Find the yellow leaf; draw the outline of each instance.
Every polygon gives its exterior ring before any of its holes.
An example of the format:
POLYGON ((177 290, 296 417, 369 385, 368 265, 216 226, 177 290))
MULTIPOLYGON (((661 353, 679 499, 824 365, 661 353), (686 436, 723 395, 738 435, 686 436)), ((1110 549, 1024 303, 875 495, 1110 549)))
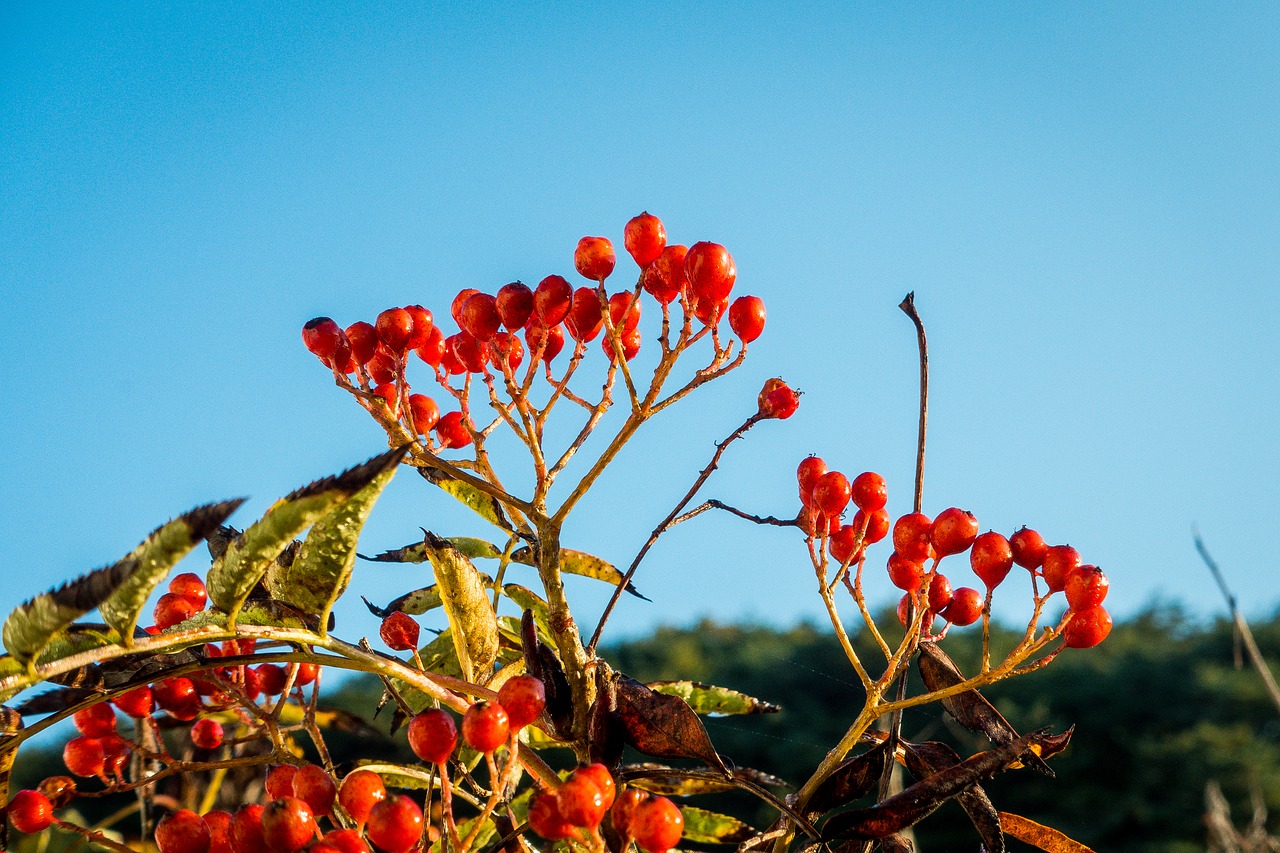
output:
POLYGON ((1094 853, 1092 849, 1072 839, 1059 831, 1012 813, 999 812, 1001 827, 1006 834, 1049 853, 1094 853))

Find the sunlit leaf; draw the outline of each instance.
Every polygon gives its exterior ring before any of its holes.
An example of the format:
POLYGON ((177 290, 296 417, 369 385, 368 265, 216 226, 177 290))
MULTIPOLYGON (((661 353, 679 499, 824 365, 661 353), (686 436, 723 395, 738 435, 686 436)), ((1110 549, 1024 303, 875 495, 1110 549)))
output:
MULTIPOLYGON (((562 572, 602 581, 615 586, 622 582, 624 575, 614 566, 601 558, 579 551, 561 548, 560 553, 560 568, 562 572)), ((536 565, 532 548, 525 546, 513 552, 511 556, 512 561, 528 565, 536 565)), ((650 600, 641 595, 629 581, 625 591, 645 600, 650 600)))
POLYGON ((385 618, 393 612, 400 611, 412 616, 421 615, 431 610, 442 606, 441 594, 437 586, 433 584, 429 586, 411 591, 394 599, 382 608, 373 605, 367 598, 363 599, 368 609, 375 615, 385 618))
POLYGON ((469 484, 452 478, 444 472, 436 468, 418 467, 418 471, 421 476, 470 508, 484 519, 508 532, 513 528, 500 504, 495 498, 469 484))
POLYGON ((617 677, 617 717, 621 723, 626 743, 646 755, 663 758, 683 757, 696 758, 728 775, 728 769, 716 751, 699 718, 684 700, 656 692, 645 685, 620 673, 617 677))
POLYGON ((757 831, 745 823, 733 817, 690 806, 682 806, 680 810, 684 818, 684 834, 682 840, 697 843, 737 844, 755 836, 757 831))
POLYGON ((1092 849, 1072 839, 1059 831, 1012 813, 1000 812, 999 816, 1007 834, 1023 842, 1050 853, 1095 853, 1092 849))
POLYGON ((619 771, 619 777, 626 780, 628 784, 649 792, 666 796, 690 796, 725 792, 742 788, 742 780, 763 788, 779 787, 784 788, 790 787, 785 781, 766 773, 746 767, 735 767, 732 780, 712 771, 697 769, 685 770, 652 763, 622 765, 619 771))
POLYGON ((484 684, 492 674, 499 643, 497 618, 486 590, 485 578, 465 556, 447 540, 435 536, 428 531, 423 539, 433 567, 444 610, 447 614, 464 679, 484 684))
POLYGON ((10 613, 0 631, 6 651, 19 661, 25 663, 32 660, 77 619, 97 607, 122 584, 139 565, 137 558, 130 556, 111 566, 97 570, 68 582, 60 587, 24 602, 10 613))
MULTIPOLYGON (((361 559, 376 562, 421 563, 427 561, 427 549, 424 542, 417 542, 370 557, 361 555, 361 559)), ((496 559, 501 557, 501 550, 495 545, 485 540, 471 537, 446 537, 463 555, 471 559, 484 558, 496 559)))
POLYGON ((682 698, 697 714, 734 715, 767 714, 782 711, 779 706, 752 697, 731 689, 689 681, 660 681, 648 683, 649 688, 661 693, 682 698))

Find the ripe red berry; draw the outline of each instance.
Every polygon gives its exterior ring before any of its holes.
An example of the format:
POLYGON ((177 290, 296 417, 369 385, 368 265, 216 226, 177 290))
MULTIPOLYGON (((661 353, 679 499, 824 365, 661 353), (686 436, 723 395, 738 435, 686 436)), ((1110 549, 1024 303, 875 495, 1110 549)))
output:
POLYGON ((640 268, 645 268, 660 256, 667 243, 667 235, 662 221, 646 211, 628 221, 624 229, 624 246, 640 268))
POLYGON ((729 296, 736 279, 736 266, 731 255, 725 247, 719 244, 708 242, 698 242, 689 248, 684 264, 691 295, 699 302, 708 301, 717 303, 729 296))
POLYGON ((389 385, 395 382, 396 374, 396 366, 393 356, 385 350, 379 349, 367 365, 367 370, 373 382, 377 385, 389 385))
POLYGON ((368 363, 375 354, 380 341, 375 327, 370 323, 363 321, 357 321, 346 328, 345 332, 352 351, 352 356, 356 363, 362 366, 368 363))
POLYGON ((619 836, 630 837, 631 819, 637 807, 651 796, 645 792, 633 787, 629 787, 618 793, 610 813, 610 820, 619 836))
POLYGON ((631 836, 639 846, 650 853, 662 853, 676 846, 683 836, 684 824, 683 815, 673 802, 665 797, 655 796, 637 805, 630 817, 629 826, 631 836))
POLYGON ((479 342, 487 342, 498 332, 502 324, 495 297, 484 293, 476 293, 467 299, 461 308, 460 326, 479 342))
POLYGON ((935 612, 940 612, 949 604, 953 597, 952 587, 948 579, 945 575, 935 573, 930 580, 927 594, 929 609, 935 612))
POLYGON ((345 777, 338 791, 338 801, 346 812, 360 825, 364 824, 374 806, 388 797, 383 779, 376 773, 369 770, 357 769, 345 777))
MULTIPOLYGON (((909 627, 908 613, 912 605, 912 593, 906 593, 900 599, 896 609, 896 615, 898 620, 903 627, 909 627)), ((931 626, 936 617, 933 611, 927 609, 922 617, 921 624, 926 630, 931 626)), ((919 613, 918 608, 913 613, 919 613)))
POLYGON ((1037 531, 1024 526, 1010 537, 1010 543, 1014 560, 1018 565, 1031 570, 1039 568, 1043 563, 1048 546, 1037 531))
POLYGON ((427 343, 432 331, 435 327, 432 312, 420 305, 406 306, 404 310, 408 312, 412 320, 412 327, 410 336, 406 344, 406 349, 416 349, 427 343))
POLYGON ((510 729, 518 730, 535 721, 542 712, 546 703, 545 686, 541 680, 531 675, 521 674, 506 681, 498 691, 498 702, 507 713, 510 729))
POLYGON ((169 592, 189 598, 196 602, 201 609, 207 601, 207 592, 204 582, 197 574, 189 572, 176 575, 169 581, 168 588, 169 592))
POLYGON ((688 248, 682 245, 675 244, 666 246, 658 257, 646 268, 642 278, 642 288, 662 304, 667 304, 677 299, 684 290, 686 282, 685 265, 688 248))
POLYGON ((387 853, 404 853, 416 845, 421 837, 423 830, 423 816, 421 810, 414 801, 403 795, 396 795, 376 804, 371 811, 366 826, 366 832, 370 841, 387 853))
POLYGON ((418 434, 427 434, 434 428, 440 417, 438 406, 432 398, 426 395, 414 393, 408 397, 409 409, 412 419, 414 428, 418 434))
POLYGON ((210 750, 218 748, 222 744, 224 736, 223 726, 216 720, 205 718, 195 722, 191 730, 191 739, 194 745, 201 749, 210 750))
POLYGON ((233 818, 231 828, 231 842, 234 853, 270 853, 271 849, 267 845, 263 834, 262 819, 264 807, 256 803, 246 805, 237 811, 233 818))
POLYGON ((1064 630, 1065 645, 1070 648, 1090 648, 1102 642, 1110 632, 1112 627, 1112 619, 1106 609, 1099 605, 1071 612, 1071 617, 1064 630))
POLYGON ((936 517, 931 527, 930 538, 939 558, 962 552, 970 547, 978 535, 979 527, 976 517, 968 511, 953 507, 944 510, 936 517))
POLYGON ((302 331, 303 342, 307 349, 318 357, 322 362, 329 363, 332 359, 343 335, 343 329, 329 317, 317 317, 304 324, 302 331))
POLYGON ((32 790, 22 790, 11 797, 7 810, 9 819, 15 828, 22 833, 31 834, 42 832, 53 823, 53 808, 48 798, 42 793, 32 790))
POLYGON ((786 419, 792 416, 798 408, 799 402, 799 393, 790 388, 781 378, 769 378, 764 384, 758 396, 758 414, 764 418, 786 419))
POLYGON ((573 837, 576 828, 561 813, 558 792, 554 790, 541 790, 536 793, 529 809, 528 816, 529 827, 542 838, 553 841, 573 837))
POLYGON ((231 832, 233 817, 230 813, 222 810, 212 810, 202 816, 210 835, 209 853, 234 853, 231 844, 231 832))
POLYGON ((451 412, 442 416, 437 423, 435 430, 438 440, 443 448, 460 448, 472 444, 472 438, 464 424, 462 412, 451 412))
POLYGON ((265 787, 268 797, 274 800, 293 795, 293 781, 299 768, 293 765, 279 765, 269 771, 265 781, 265 787))
POLYGON ((1081 565, 1082 561, 1080 554, 1075 548, 1067 545, 1056 545, 1048 548, 1045 553, 1041 570, 1047 586, 1052 593, 1063 590, 1072 571, 1081 565))
POLYGON ((911 513, 901 517, 895 522, 893 530, 893 542, 896 551, 906 558, 916 562, 922 562, 929 558, 932 549, 931 538, 932 520, 924 513, 911 513))
POLYGON ((984 603, 982 594, 972 588, 962 587, 954 590, 950 601, 946 607, 940 611, 940 616, 960 628, 974 623, 981 617, 984 603))
POLYGON ((641 303, 631 291, 619 291, 608 299, 610 320, 615 329, 628 330, 633 330, 637 328, 641 317, 641 303))
POLYGON ((499 332, 489 341, 490 362, 495 368, 504 373, 509 372, 513 373, 522 365, 524 354, 524 346, 520 339, 513 334, 506 332, 499 332))
POLYGON ((303 848, 318 833, 312 811, 304 801, 296 797, 288 796, 273 801, 266 805, 261 815, 262 834, 267 846, 277 853, 295 853, 303 848))
POLYGON ((451 316, 461 329, 463 328, 462 321, 462 308, 470 297, 481 292, 474 288, 466 288, 458 292, 458 293, 451 302, 450 311, 451 316))
POLYGON ((279 695, 284 692, 288 679, 288 674, 285 668, 276 664, 267 663, 259 665, 256 669, 262 692, 268 696, 279 695))
POLYGON ((603 316, 596 289, 592 287, 581 287, 574 291, 571 310, 565 320, 565 325, 571 336, 577 341, 586 342, 593 340, 600 332, 603 326, 603 316))
POLYGON ((76 776, 88 778, 103 775, 104 771, 105 757, 104 750, 98 739, 84 736, 71 739, 64 747, 63 752, 64 763, 70 773, 76 776))
POLYGON ((811 455, 802 460, 797 469, 797 478, 801 502, 807 506, 812 505, 812 493, 817 482, 827 471, 827 465, 822 458, 811 455))
POLYGON ((860 555, 860 550, 859 528, 853 524, 847 524, 842 526, 829 538, 828 547, 831 557, 843 565, 850 562, 860 555), (855 553, 856 548, 859 553, 855 553))
POLYGON ((142 686, 129 691, 114 698, 112 702, 117 708, 130 717, 137 718, 148 716, 153 711, 154 703, 151 688, 147 686, 142 686))
POLYGON ((399 394, 396 385, 392 382, 387 382, 378 385, 373 389, 373 393, 384 401, 393 418, 399 418, 399 394))
POLYGON ((556 792, 560 811, 566 821, 575 826, 593 829, 600 823, 607 811, 603 793, 592 778, 574 773, 556 792))
POLYGON ((887 504, 887 484, 882 476, 873 472, 865 472, 855 477, 851 484, 851 499, 863 511, 871 512, 882 509, 887 504))
POLYGON ((586 278, 598 281, 602 281, 612 273, 616 263, 616 257, 612 243, 607 238, 586 236, 580 239, 575 250, 574 257, 575 269, 586 278))
POLYGON ((1064 590, 1069 609, 1079 611, 1100 605, 1105 599, 1109 588, 1109 580, 1099 567, 1091 565, 1082 565, 1072 571, 1068 577, 1064 590))
POLYGON ((1013 566, 1013 552, 1009 541, 1002 535, 992 530, 975 537, 970 554, 970 562, 972 570, 984 583, 988 589, 994 589, 1003 581, 1013 566))
POLYGON ((821 476, 814 486, 812 496, 815 507, 829 517, 834 516, 839 516, 849 504, 851 495, 849 482, 845 475, 837 471, 829 471, 821 476))
POLYGON ((729 307, 727 296, 724 300, 717 301, 704 299, 694 302, 694 316, 706 326, 716 326, 728 311, 729 307))
POLYGON ((607 767, 601 763, 594 763, 577 769, 574 773, 591 779, 601 791, 606 809, 611 807, 616 797, 616 784, 607 767))
POLYGON ((327 853, 319 848, 323 845, 331 848, 338 853, 371 853, 370 847, 364 840, 358 831, 350 829, 335 829, 325 834, 322 838, 322 844, 318 844, 309 849, 315 853, 327 853))
POLYGON ((408 728, 408 738, 411 749, 424 762, 439 764, 446 763, 456 746, 458 735, 457 728, 452 716, 442 709, 429 709, 411 718, 408 728))
POLYGON ((449 337, 446 341, 446 345, 452 352, 459 362, 469 373, 482 373, 489 356, 485 345, 465 331, 449 337))
POLYGON ((750 343, 760 337, 765 326, 766 312, 763 300, 755 296, 742 296, 733 301, 728 312, 731 330, 745 343, 750 343))
POLYGON ((412 617, 401 611, 394 611, 383 619, 380 629, 380 636, 385 644, 391 649, 400 651, 417 649, 420 632, 420 626, 412 617))
POLYGON ((462 732, 467 745, 482 753, 491 753, 507 742, 509 731, 509 718, 504 708, 498 703, 481 701, 472 705, 464 715, 462 723, 462 732))
POLYGON ((324 816, 332 813, 333 804, 337 795, 337 787, 327 772, 319 765, 309 764, 298 769, 293 778, 293 795, 305 802, 314 816, 324 816))
POLYGON ((155 827, 155 841, 160 853, 208 853, 211 841, 209 829, 202 817, 194 812, 186 809, 182 809, 165 817, 155 827))
MULTIPOLYGON (((625 361, 629 362, 635 358, 641 348, 642 337, 639 329, 620 331, 618 341, 625 361)), ((617 357, 611 341, 607 336, 601 338, 601 348, 611 363, 615 362, 617 357)))
POLYGON ((887 511, 882 508, 871 512, 868 516, 862 508, 856 511, 852 524, 861 530, 865 523, 864 543, 873 544, 884 539, 890 528, 890 520, 887 511))
POLYGON ((433 326, 424 343, 414 350, 421 360, 434 368, 440 366, 446 351, 445 337, 439 327, 433 326))
POLYGON ((912 593, 919 589, 923 581, 925 571, 922 564, 908 559, 895 551, 888 559, 887 567, 889 579, 894 586, 908 593, 912 593))
POLYGON ((104 752, 104 774, 108 773, 120 779, 132 753, 133 743, 117 734, 113 733, 97 739, 104 752))
POLYGON ((376 318, 375 327, 381 342, 392 354, 399 355, 405 351, 413 333, 413 316, 403 308, 390 308, 380 313, 376 318))
POLYGON ((573 297, 573 288, 567 280, 558 275, 549 275, 540 282, 534 292, 534 312, 545 327, 555 327, 565 320, 571 308, 573 297))
POLYGON ((319 675, 320 667, 318 664, 308 663, 298 663, 295 678, 295 686, 301 687, 313 683, 319 675))
POLYGON ((564 344, 564 334, 562 326, 543 327, 539 321, 531 324, 525 331, 526 341, 531 352, 537 353, 539 347, 542 347, 541 360, 548 364, 562 351, 564 344))
POLYGON ((498 290, 495 300, 495 305, 503 325, 510 331, 515 331, 524 327, 534 312, 534 292, 526 285, 518 281, 505 285, 498 290))
POLYGON ((185 621, 201 611, 203 607, 191 598, 170 592, 163 595, 159 598, 154 609, 153 615, 156 626, 162 630, 166 630, 185 621))
POLYGON ((74 713, 72 718, 74 726, 80 734, 90 737, 100 737, 116 733, 117 719, 110 703, 99 703, 74 713))

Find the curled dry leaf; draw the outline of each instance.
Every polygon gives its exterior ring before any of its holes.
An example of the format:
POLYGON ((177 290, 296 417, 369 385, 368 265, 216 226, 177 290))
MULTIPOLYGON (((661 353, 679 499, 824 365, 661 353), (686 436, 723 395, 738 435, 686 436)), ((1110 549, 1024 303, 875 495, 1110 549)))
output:
POLYGON ((716 751, 700 720, 686 702, 678 697, 664 695, 629 677, 619 674, 617 681, 617 716, 622 725, 626 743, 646 755, 665 758, 682 757, 696 758, 719 770, 729 778, 732 774, 716 751))
MULTIPOLYGON (((1004 853, 1005 841, 998 813, 981 785, 976 784, 956 796, 957 803, 965 810, 981 839, 986 853, 1004 853)), ((962 759, 950 745, 939 742, 927 742, 919 744, 903 742, 906 766, 916 779, 922 779, 960 763, 962 759)))
POLYGON ((1008 834, 1019 840, 1050 853, 1095 853, 1091 848, 1072 839, 1059 831, 1012 813, 1000 812, 999 815, 1008 834))
POLYGON ((891 757, 887 740, 858 755, 845 759, 815 791, 804 810, 811 814, 823 814, 869 794, 883 774, 891 757))
POLYGON ((531 610, 524 610, 521 621, 521 639, 526 669, 529 674, 543 682, 546 699, 545 713, 551 723, 554 734, 562 739, 572 736, 573 708, 571 690, 563 666, 553 650, 539 639, 536 621, 531 610))

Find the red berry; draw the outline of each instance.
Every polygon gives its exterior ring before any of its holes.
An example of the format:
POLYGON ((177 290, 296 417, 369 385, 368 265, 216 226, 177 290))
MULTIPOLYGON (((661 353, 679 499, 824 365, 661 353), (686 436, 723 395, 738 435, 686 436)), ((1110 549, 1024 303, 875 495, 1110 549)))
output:
POLYGON ((465 331, 452 336, 446 340, 446 344, 451 350, 458 361, 469 373, 482 373, 488 359, 487 348, 478 340, 465 331))
POLYGON ((873 544, 884 539, 890 528, 890 520, 887 511, 882 508, 871 512, 868 516, 861 508, 856 512, 852 523, 856 527, 860 528, 865 524, 864 543, 873 544))
POLYGON ((393 382, 387 382, 378 385, 373 389, 373 393, 384 401, 393 418, 399 418, 399 395, 397 387, 393 382))
POLYGON ((661 220, 646 211, 628 221, 624 229, 624 246, 640 268, 646 267, 659 257, 666 245, 667 239, 665 228, 661 220))
POLYGON ((460 291, 454 298, 451 304, 450 312, 452 317, 459 327, 463 329, 462 316, 462 311, 463 307, 470 297, 481 292, 474 288, 467 288, 460 291))
POLYGON ((822 475, 814 486, 812 494, 814 505, 827 516, 839 516, 849 504, 851 494, 849 482, 845 475, 837 471, 831 471, 822 475))
POLYGON ((434 428, 440 417, 438 406, 432 398, 426 395, 417 393, 409 395, 408 402, 414 428, 418 434, 427 434, 434 428))
POLYGON ((974 572, 984 583, 988 589, 994 589, 1005 579, 1013 564, 1013 553, 1009 540, 1002 535, 993 531, 989 531, 978 536, 974 541, 970 555, 970 564, 974 572))
POLYGON ((498 692, 498 702, 507 713, 510 729, 517 730, 535 721, 542 712, 546 703, 545 686, 541 680, 531 675, 521 673, 505 682, 498 692))
POLYGON ((111 702, 125 714, 134 718, 149 716, 153 709, 154 703, 151 688, 147 686, 142 686, 129 691, 114 698, 111 702))
POLYGON ((64 763, 70 773, 76 776, 87 778, 104 775, 105 756, 103 748, 98 739, 84 736, 80 736, 70 740, 64 747, 63 754, 64 763))
POLYGON ((103 750, 104 756, 104 773, 109 773, 120 779, 132 754, 134 744, 117 734, 113 733, 99 738, 98 741, 103 750))
POLYGON ((12 796, 7 807, 8 816, 14 828, 23 833, 30 834, 42 832, 53 823, 53 808, 48 798, 42 793, 32 790, 23 790, 12 796))
POLYGON ((499 289, 496 295, 496 308, 503 324, 509 331, 515 331, 524 327, 534 312, 534 292, 520 281, 507 284, 499 289))
POLYGON ((717 301, 704 299, 697 301, 694 305, 694 316, 705 325, 710 326, 717 325, 727 312, 729 308, 727 296, 724 300, 717 301))
POLYGON ((338 789, 329 775, 320 765, 309 764, 298 769, 293 778, 293 795, 305 802, 314 816, 323 816, 331 814, 338 789))
POLYGON ((287 670, 283 667, 276 664, 267 663, 259 665, 256 669, 262 692, 269 696, 280 695, 285 689, 287 682, 287 670))
POLYGON ((596 289, 592 287, 581 287, 574 291, 571 310, 565 320, 565 325, 571 336, 577 341, 588 342, 594 339, 600 332, 603 326, 603 317, 596 289))
POLYGON ((525 338, 530 352, 537 354, 539 346, 543 348, 540 358, 545 363, 549 364, 560 352, 563 348, 564 342, 564 333, 561 326, 553 326, 549 328, 542 325, 540 321, 532 321, 525 331, 525 338))
POLYGON ((558 792, 553 790, 541 790, 536 793, 528 811, 528 821, 530 829, 543 838, 552 841, 570 838, 575 834, 575 826, 567 820, 561 812, 558 792))
POLYGON ((271 848, 268 847, 263 834, 262 819, 264 807, 258 804, 249 804, 242 807, 233 818, 230 835, 232 847, 235 853, 270 853, 271 848))
POLYGON ((416 349, 427 343, 432 331, 435 327, 432 312, 420 305, 405 306, 405 311, 409 313, 412 320, 412 328, 410 336, 406 344, 406 349, 416 349))
POLYGON ((331 361, 344 335, 342 328, 329 317, 317 317, 304 324, 302 331, 302 337, 306 348, 327 364, 331 361))
POLYGON ((484 293, 475 293, 463 304, 459 323, 462 328, 478 341, 487 342, 498 332, 502 324, 495 297, 484 293))
POLYGON ((196 573, 189 572, 176 575, 168 583, 168 592, 190 598, 203 608, 207 600, 207 591, 203 581, 196 573))
POLYGON ((299 768, 293 765, 279 765, 269 771, 265 781, 265 787, 268 797, 274 800, 293 795, 293 781, 299 768))
POLYGON ((797 471, 797 478, 799 489, 799 493, 802 503, 809 507, 812 503, 812 496, 813 490, 818 481, 827 471, 827 465, 822 458, 815 456, 808 456, 800 462, 797 471))
POLYGON ((895 550, 906 558, 918 562, 922 562, 929 558, 931 550, 931 538, 932 520, 924 513, 912 513, 901 517, 895 522, 893 530, 893 541, 895 550))
POLYGON ((684 824, 683 815, 673 802, 665 797, 655 796, 636 806, 629 820, 630 834, 639 846, 650 853, 662 853, 676 846, 683 835, 684 824))
POLYGON ((1106 609, 1099 605, 1071 612, 1071 617, 1064 631, 1065 645, 1070 648, 1090 648, 1102 642, 1110 632, 1112 627, 1112 619, 1106 609))
POLYGON ((690 286, 690 293, 699 302, 708 301, 717 303, 729 296, 736 279, 736 267, 732 257, 726 248, 719 244, 708 242, 698 242, 689 248, 685 261, 685 273, 690 286))
MULTIPOLYGON (((322 838, 323 845, 329 846, 339 853, 371 853, 370 848, 358 831, 350 829, 335 829, 325 834, 322 838)), ((316 845, 309 849, 315 853, 322 853, 317 848, 322 845, 316 845)))
POLYGON ((1079 611, 1098 606, 1105 600, 1109 587, 1109 580, 1100 568, 1092 565, 1081 565, 1069 574, 1064 590, 1069 609, 1079 611))
POLYGON ((616 832, 621 836, 630 837, 631 819, 637 806, 649 798, 649 794, 634 787, 630 787, 619 792, 611 809, 610 818, 616 832))
MULTIPOLYGON (((618 342, 623 354, 624 360, 629 362, 635 358, 641 348, 642 337, 639 329, 620 331, 618 342)), ((612 344, 607 336, 601 338, 601 347, 611 363, 616 361, 616 354, 612 344)))
POLYGON ((273 801, 264 808, 261 818, 262 834, 267 846, 277 853, 295 853, 303 848, 318 833, 312 811, 305 802, 298 798, 287 796, 273 801))
POLYGON ((684 245, 675 244, 666 246, 657 259, 647 267, 642 277, 642 285, 644 290, 649 293, 662 304, 667 304, 677 299, 684 290, 686 281, 685 264, 688 250, 684 245))
POLYGON ((524 347, 520 339, 513 334, 506 332, 499 332, 489 341, 490 363, 501 372, 515 372, 523 362, 524 352, 524 347), (502 370, 505 362, 506 370, 502 370))
POLYGON ((421 626, 411 617, 402 611, 394 611, 384 618, 380 628, 380 636, 385 644, 391 649, 400 651, 417 649, 421 626))
POLYGON ((231 831, 234 817, 228 812, 221 810, 212 810, 203 815, 204 822, 209 831, 210 837, 209 853, 233 853, 231 841, 231 831))
POLYGON ((461 412, 450 412, 441 417, 436 426, 436 435, 441 445, 446 448, 460 448, 472 444, 472 438, 463 421, 463 416, 461 412))
POLYGON ((540 282, 534 292, 534 312, 545 327, 555 327, 565 320, 571 309, 573 297, 573 288, 567 280, 558 275, 549 275, 540 282))
POLYGON ((216 720, 205 718, 195 722, 191 730, 191 738, 194 745, 201 749, 210 750, 218 748, 222 744, 224 736, 223 726, 216 720))
POLYGON ((611 296, 608 301, 611 322, 615 329, 631 331, 637 328, 641 317, 641 304, 631 291, 620 291, 611 296))
POLYGON ((386 385, 394 383, 396 376, 396 367, 394 358, 385 350, 379 349, 367 365, 367 370, 371 378, 376 385, 386 385))
POLYGON ((734 333, 745 343, 749 343, 760 337, 765 326, 766 312, 763 300, 755 296, 742 296, 733 301, 729 309, 729 316, 730 326, 734 333))
POLYGON ((974 623, 981 617, 984 603, 982 594, 972 588, 962 587, 955 590, 948 605, 940 611, 940 616, 960 628, 974 623))
POLYGON ((380 341, 375 326, 362 320, 348 326, 345 332, 352 351, 352 356, 356 363, 362 366, 368 363, 374 356, 380 341))
POLYGON ((799 402, 799 394, 788 386, 784 381, 779 378, 767 379, 758 396, 758 414, 765 418, 787 419, 793 415, 798 408, 799 402))
POLYGON ((863 511, 872 512, 884 508, 887 502, 887 486, 883 476, 873 472, 865 472, 855 477, 851 484, 851 499, 863 511))
POLYGON ((950 582, 945 575, 935 573, 930 580, 927 596, 930 610, 940 612, 949 604, 953 597, 953 593, 950 582))
POLYGON ((612 243, 607 238, 587 236, 580 239, 575 250, 574 257, 575 269, 586 278, 598 281, 602 281, 612 273, 616 263, 616 257, 612 243))
POLYGON ((920 588, 925 572, 922 564, 908 559, 895 551, 888 559, 887 567, 889 579, 894 586, 909 593, 914 592, 920 588))
POLYGON ((117 718, 110 704, 99 703, 74 713, 72 718, 74 726, 80 734, 91 737, 101 737, 116 733, 117 718))
POLYGON ((357 769, 345 777, 338 791, 338 801, 346 812, 359 824, 364 824, 374 806, 388 797, 384 782, 378 774, 368 770, 357 769))
POLYGON ((606 809, 611 807, 616 797, 616 784, 607 767, 601 763, 596 763, 576 769, 575 773, 591 779, 601 791, 606 809))
POLYGON ((556 791, 560 811, 566 821, 575 826, 593 829, 601 822, 608 809, 602 792, 594 780, 588 777, 574 774, 556 791))
POLYGON ((847 524, 840 527, 835 533, 830 536, 828 547, 832 557, 843 565, 852 561, 856 557, 855 550, 860 544, 858 527, 854 524, 847 524))
POLYGON ((976 517, 968 511, 953 507, 944 510, 936 517, 931 527, 930 536, 933 545, 939 557, 943 557, 962 552, 970 547, 978 535, 979 527, 976 517))
POLYGON ((154 609, 153 615, 156 626, 162 630, 166 630, 187 620, 202 610, 202 605, 190 598, 173 593, 165 593, 158 600, 154 609))
POLYGON ((182 809, 165 817, 155 827, 155 841, 160 853, 207 853, 211 843, 210 831, 203 818, 194 812, 186 809, 182 809))
POLYGON ((387 853, 404 853, 417 844, 422 836, 423 828, 423 816, 421 810, 414 801, 403 795, 396 795, 376 804, 371 811, 366 827, 368 838, 379 848, 387 853))
POLYGON ((1037 531, 1024 526, 1010 537, 1010 541, 1014 562, 1023 567, 1032 570, 1039 568, 1043 563, 1048 546, 1037 531))
POLYGON ((408 738, 411 749, 424 762, 439 764, 446 763, 456 746, 458 734, 457 728, 452 716, 442 709, 429 709, 411 718, 408 728, 408 738))
POLYGON ((403 308, 390 308, 380 313, 375 322, 375 328, 381 342, 392 354, 399 355, 404 353, 413 334, 413 316, 403 308))
POLYGON ((442 331, 437 327, 433 326, 424 343, 414 350, 421 360, 433 367, 439 367, 446 351, 445 337, 442 331))
POLYGON ((1081 565, 1082 561, 1080 554, 1075 548, 1065 545, 1056 545, 1048 548, 1045 553, 1042 566, 1042 573, 1048 588, 1052 593, 1063 590, 1072 571, 1081 565))
POLYGON ((507 742, 509 731, 509 719, 505 710, 500 704, 482 701, 472 705, 464 715, 462 723, 462 732, 467 745, 482 753, 491 753, 507 742))
POLYGON ((295 686, 301 687, 313 683, 319 675, 320 667, 318 664, 308 663, 298 663, 295 679, 295 686))

